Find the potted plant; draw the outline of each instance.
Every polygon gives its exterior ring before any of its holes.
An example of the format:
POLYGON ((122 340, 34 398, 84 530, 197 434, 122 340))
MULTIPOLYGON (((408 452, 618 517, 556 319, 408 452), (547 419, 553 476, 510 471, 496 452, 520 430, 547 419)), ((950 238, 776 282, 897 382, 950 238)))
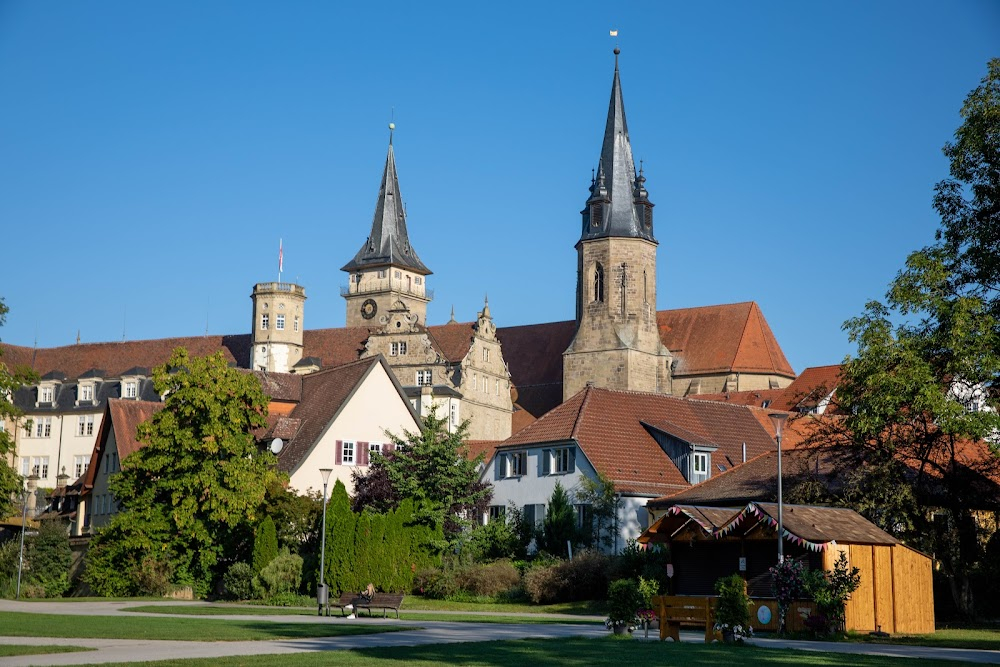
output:
POLYGON ((642 625, 649 629, 658 629, 659 623, 657 612, 653 605, 652 598, 659 594, 659 582, 654 579, 647 579, 640 576, 638 582, 639 591, 642 597, 642 606, 637 615, 642 625))
POLYGON ((631 579, 620 579, 611 583, 608 590, 608 601, 609 615, 605 623, 606 627, 612 630, 616 634, 622 634, 633 631, 639 622, 637 615, 638 610, 643 603, 643 598, 636 581, 631 579))
POLYGON ((727 577, 720 578, 716 583, 715 588, 719 596, 716 604, 714 629, 721 632, 723 636, 723 641, 729 643, 733 642, 742 644, 745 638, 750 638, 753 634, 751 623, 750 606, 751 602, 746 587, 746 581, 738 574, 734 574, 727 577))

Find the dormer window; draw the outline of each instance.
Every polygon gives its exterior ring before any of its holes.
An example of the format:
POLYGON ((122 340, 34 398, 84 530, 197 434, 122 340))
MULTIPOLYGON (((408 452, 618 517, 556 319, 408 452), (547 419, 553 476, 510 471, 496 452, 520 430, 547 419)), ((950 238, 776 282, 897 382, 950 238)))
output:
POLYGON ((124 398, 129 398, 133 399, 137 398, 138 394, 138 382, 134 380, 130 380, 123 383, 123 387, 122 394, 124 398))
POLYGON ((44 386, 40 388, 39 395, 39 403, 52 403, 53 399, 53 387, 49 386, 44 386))
POLYGON ((692 484, 696 484, 704 481, 708 479, 710 458, 710 453, 706 452, 692 452, 692 484))
POLYGON ((79 401, 93 401, 94 391, 93 385, 88 384, 84 384, 79 386, 79 401))

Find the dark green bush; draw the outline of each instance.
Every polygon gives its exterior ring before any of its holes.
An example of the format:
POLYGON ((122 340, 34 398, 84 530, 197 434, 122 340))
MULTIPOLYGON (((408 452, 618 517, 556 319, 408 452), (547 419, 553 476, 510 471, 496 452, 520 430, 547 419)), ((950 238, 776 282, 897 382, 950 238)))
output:
POLYGON ((25 582, 43 589, 43 597, 60 597, 69 589, 69 572, 72 556, 65 524, 59 521, 42 521, 36 534, 27 538, 25 542, 25 582))
POLYGON ((300 556, 288 553, 287 549, 260 571, 259 578, 264 588, 266 598, 273 598, 281 594, 297 593, 301 580, 303 560, 300 556))
POLYGON ((256 597, 253 584, 254 576, 252 568, 248 563, 239 562, 232 565, 223 577, 224 588, 226 596, 231 599, 240 600, 250 600, 256 597))
POLYGON ((252 565, 254 573, 259 575, 262 570, 278 556, 278 544, 275 526, 270 516, 266 516, 257 527, 255 534, 252 559, 252 565))
POLYGON ((529 599, 536 603, 549 603, 584 600, 604 599, 608 590, 608 557, 597 551, 584 550, 577 554, 572 561, 558 561, 551 565, 541 565, 530 568, 524 575, 524 590, 529 599))
POLYGON ((643 606, 643 596, 635 579, 621 579, 611 582, 608 588, 608 599, 609 619, 612 625, 631 625, 637 617, 637 611, 643 606))
POLYGON ((172 580, 173 571, 169 563, 163 560, 159 560, 151 556, 145 556, 131 574, 131 579, 136 588, 137 595, 158 596, 166 596, 174 587, 172 580))

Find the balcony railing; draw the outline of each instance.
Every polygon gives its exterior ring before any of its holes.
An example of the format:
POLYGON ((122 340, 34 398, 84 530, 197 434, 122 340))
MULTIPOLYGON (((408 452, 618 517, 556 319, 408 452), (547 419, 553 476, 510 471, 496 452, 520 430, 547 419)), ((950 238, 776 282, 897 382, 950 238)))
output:
POLYGON ((411 285, 408 286, 404 281, 389 279, 383 280, 366 281, 362 284, 352 282, 345 286, 341 286, 340 291, 341 296, 375 293, 390 291, 394 291, 424 299, 431 300, 435 297, 432 289, 421 289, 411 285))
POLYGON ((269 283, 258 283, 254 289, 255 292, 262 291, 275 291, 284 292, 305 296, 305 291, 304 287, 292 283, 274 282, 269 283))

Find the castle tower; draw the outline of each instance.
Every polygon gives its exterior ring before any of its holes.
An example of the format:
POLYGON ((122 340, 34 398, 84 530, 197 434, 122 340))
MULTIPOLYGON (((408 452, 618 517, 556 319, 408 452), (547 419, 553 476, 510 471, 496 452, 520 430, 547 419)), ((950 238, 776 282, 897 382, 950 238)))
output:
POLYGON ((253 305, 252 339, 250 369, 286 373, 302 359, 303 345, 305 289, 301 286, 289 283, 273 282, 255 284, 251 297, 253 305))
POLYGON ((577 327, 573 341, 564 353, 563 387, 565 400, 582 390, 588 382, 610 389, 669 392, 669 353, 660 341, 656 318, 656 240, 653 235, 652 204, 648 199, 643 172, 636 173, 625 115, 618 68, 619 49, 615 48, 614 77, 601 155, 582 217, 581 238, 575 246, 578 252, 577 327))
POLYGON ((417 317, 419 324, 426 324, 426 305, 433 297, 432 291, 426 289, 425 279, 431 272, 421 261, 409 242, 402 199, 400 195, 392 142, 394 124, 390 124, 390 138, 387 158, 369 236, 354 258, 341 269, 349 274, 349 285, 341 290, 347 302, 347 326, 377 326, 377 315, 386 314, 391 310, 398 310, 400 305, 417 317))

